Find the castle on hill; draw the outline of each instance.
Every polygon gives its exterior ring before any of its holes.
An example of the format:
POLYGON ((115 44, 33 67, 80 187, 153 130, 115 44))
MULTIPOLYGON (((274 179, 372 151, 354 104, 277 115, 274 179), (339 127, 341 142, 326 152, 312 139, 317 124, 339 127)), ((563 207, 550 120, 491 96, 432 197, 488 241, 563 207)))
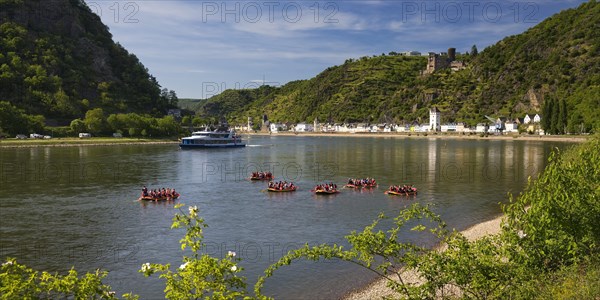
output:
POLYGON ((456 60, 456 48, 448 48, 448 52, 437 53, 433 52, 429 52, 429 55, 426 69, 424 74, 431 74, 438 70, 450 68, 454 71, 463 70, 465 66, 464 62, 456 60))

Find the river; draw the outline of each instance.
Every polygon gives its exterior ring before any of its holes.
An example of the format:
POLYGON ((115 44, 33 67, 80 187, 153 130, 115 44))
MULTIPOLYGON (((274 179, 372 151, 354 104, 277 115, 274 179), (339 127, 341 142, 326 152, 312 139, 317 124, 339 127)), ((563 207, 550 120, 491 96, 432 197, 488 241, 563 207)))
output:
MULTIPOLYGON (((353 230, 361 230, 382 212, 394 217, 402 208, 415 202, 430 203, 449 225, 461 230, 501 214, 499 203, 507 203, 507 192, 518 193, 523 190, 529 176, 535 177, 544 167, 552 148, 566 148, 570 143, 541 141, 388 137, 250 136, 246 148, 211 150, 181 150, 175 145, 131 145, 19 148, 0 148, 0 258, 11 257, 36 269, 62 272, 74 267, 79 271, 93 271, 98 268, 109 271, 106 281, 120 295, 127 292, 139 294, 143 300, 164 298, 164 282, 155 276, 146 279, 137 270, 145 262, 180 264, 182 255, 179 244, 184 230, 171 230, 170 225, 176 210, 173 203, 141 203, 136 201, 143 184, 150 188, 174 187, 183 195, 175 202, 198 206, 209 227, 205 229, 206 252, 222 258, 229 251, 236 251, 243 260, 240 264, 251 288, 264 269, 289 250, 305 244, 337 243, 345 245, 343 237, 353 230), (375 177, 380 184, 379 188, 367 191, 344 190, 339 195, 316 196, 309 192, 316 183, 334 182, 341 186, 350 178, 375 177), (271 194, 264 192, 266 183, 247 181, 250 171, 272 171, 278 180, 292 181, 300 187, 296 193, 271 194), (412 183, 420 190, 416 197, 395 197, 382 194, 388 185, 412 183)), ((278 298, 336 298, 373 279, 372 275, 349 264, 325 261, 297 263, 283 269, 267 282, 263 293, 278 298)), ((421 244, 430 243, 417 237, 408 237, 421 244)))

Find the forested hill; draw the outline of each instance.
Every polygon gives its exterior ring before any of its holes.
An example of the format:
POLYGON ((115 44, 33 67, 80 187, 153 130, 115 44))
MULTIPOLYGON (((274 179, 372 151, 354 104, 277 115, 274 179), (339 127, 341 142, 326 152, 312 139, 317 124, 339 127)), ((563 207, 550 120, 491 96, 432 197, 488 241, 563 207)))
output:
POLYGON ((596 1, 591 1, 576 8, 563 11, 521 34, 506 38, 476 55, 458 55, 457 60, 466 62, 466 69, 459 71, 442 70, 430 75, 421 75, 421 71, 425 69, 427 58, 399 56, 395 53, 346 61, 343 65, 330 67, 312 79, 291 82, 281 87, 262 87, 256 90, 229 90, 211 98, 199 105, 198 112, 205 116, 225 116, 230 122, 243 123, 249 115, 256 119, 266 113, 270 120, 278 122, 295 122, 315 120, 341 122, 427 122, 428 109, 435 104, 443 113, 443 122, 465 122, 472 125, 485 120, 483 115, 502 116, 511 118, 522 117, 526 113, 542 113, 545 102, 565 100, 569 126, 573 132, 583 124, 588 133, 595 126, 600 126, 600 7, 596 1))
POLYGON ((161 87, 136 56, 130 53, 119 44, 114 42, 107 26, 102 23, 99 17, 90 10, 83 0, 0 0, 0 101, 7 101, 28 114, 39 114, 51 119, 70 121, 83 116, 89 109, 102 108, 106 113, 123 112, 133 112, 163 116, 172 103, 168 93, 163 92, 161 97, 161 87))

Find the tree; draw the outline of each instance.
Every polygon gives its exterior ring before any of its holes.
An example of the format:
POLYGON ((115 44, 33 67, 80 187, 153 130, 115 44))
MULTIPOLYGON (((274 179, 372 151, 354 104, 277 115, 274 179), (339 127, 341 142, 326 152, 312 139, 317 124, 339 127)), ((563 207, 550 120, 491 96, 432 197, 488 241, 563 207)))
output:
POLYGON ((560 120, 559 116, 560 106, 559 101, 554 100, 552 101, 551 116, 551 134, 559 134, 561 130, 560 120))
POLYGON ((88 110, 86 113, 84 121, 85 125, 90 132, 92 133, 96 133, 96 134, 101 132, 105 130, 104 121, 105 123, 103 110, 100 108, 95 108, 97 109, 88 110))
POLYGON ((16 107, 12 106, 9 102, 1 101, 0 104, 0 131, 5 132, 12 135, 21 133, 25 133, 20 131, 26 129, 22 127, 22 120, 21 113, 16 107))
POLYGON ((174 90, 170 90, 168 94, 168 103, 173 107, 177 107, 178 102, 178 98, 175 91, 174 90))
POLYGON ((473 45, 471 48, 470 56, 471 54, 471 56, 475 56, 478 55, 478 50, 476 45, 473 45))
POLYGON ((191 123, 192 117, 188 115, 182 117, 181 122, 182 126, 189 126, 191 123))
POLYGON ((543 105, 542 112, 541 126, 543 130, 547 133, 550 133, 551 129, 551 125, 552 105, 553 100, 549 95, 545 100, 543 105))
POLYGON ((192 124, 195 128, 196 127, 203 125, 205 122, 205 120, 197 116, 192 119, 192 124))
POLYGON ((41 132, 44 128, 45 119, 43 116, 39 115, 34 116, 25 114, 23 110, 19 109, 8 102, 4 101, 0 101, 0 132, 4 132, 12 135, 30 132, 41 132))
POLYGON ((178 133, 180 128, 180 126, 175 120, 173 116, 167 116, 162 118, 157 121, 158 128, 162 135, 169 136, 171 136, 178 133))
POLYGON ((566 132, 567 125, 568 121, 568 113, 567 108, 566 101, 563 97, 560 101, 559 105, 559 109, 558 113, 559 117, 558 116, 559 122, 559 127, 560 133, 565 134, 566 132))

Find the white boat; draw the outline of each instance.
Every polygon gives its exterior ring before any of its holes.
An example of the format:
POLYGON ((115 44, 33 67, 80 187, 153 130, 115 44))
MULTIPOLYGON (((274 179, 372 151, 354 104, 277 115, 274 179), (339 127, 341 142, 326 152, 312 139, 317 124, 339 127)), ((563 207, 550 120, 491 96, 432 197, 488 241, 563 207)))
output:
POLYGON ((216 148, 239 147, 244 147, 246 146, 239 134, 238 136, 234 130, 218 129, 214 131, 197 131, 192 133, 192 136, 182 138, 180 145, 181 149, 188 148, 216 148))

